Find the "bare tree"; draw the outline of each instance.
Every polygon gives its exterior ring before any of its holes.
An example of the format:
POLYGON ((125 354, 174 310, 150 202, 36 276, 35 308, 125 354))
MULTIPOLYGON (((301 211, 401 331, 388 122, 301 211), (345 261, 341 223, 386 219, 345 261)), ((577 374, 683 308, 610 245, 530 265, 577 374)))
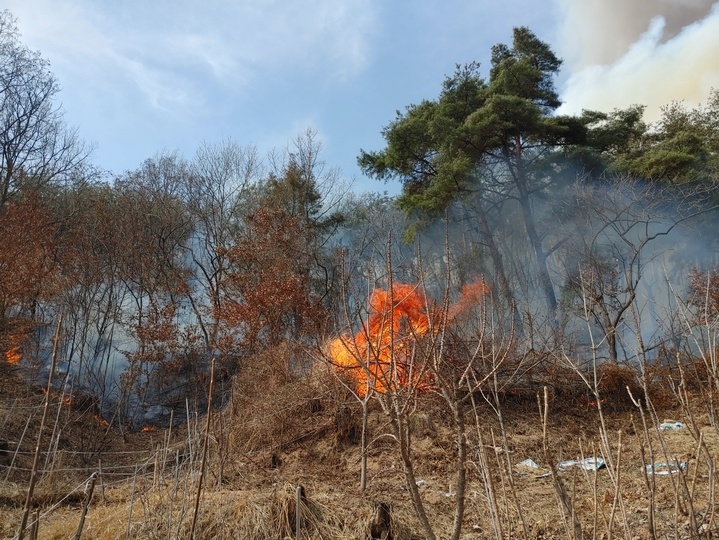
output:
POLYGON ((92 149, 79 140, 76 130, 68 128, 64 123, 62 109, 53 101, 59 89, 56 79, 48 68, 48 62, 41 57, 39 53, 31 51, 19 41, 19 33, 15 19, 8 11, 0 12, 0 212, 12 194, 24 189, 33 189, 70 176, 80 170, 92 149))
MULTIPOLYGON (((466 415, 474 394, 490 381, 497 385, 497 374, 503 369, 511 349, 493 333, 489 310, 482 306, 482 298, 490 291, 481 279, 463 289, 460 295, 451 295, 451 275, 447 272, 444 291, 438 291, 441 300, 433 301, 428 290, 429 276, 425 275, 421 254, 417 254, 418 275, 416 284, 395 282, 391 255, 391 236, 387 240, 385 288, 376 288, 370 297, 368 309, 358 306, 354 314, 345 297, 346 331, 330 344, 328 354, 331 363, 363 406, 363 432, 366 426, 367 403, 371 398, 378 402, 388 422, 389 436, 395 441, 411 499, 427 538, 437 538, 435 528, 429 518, 417 478, 417 464, 412 451, 412 421, 421 406, 423 396, 436 394, 451 414, 451 424, 456 446, 456 472, 454 490, 455 505, 451 539, 460 538, 465 508, 469 449, 466 415), (469 330, 462 320, 480 320, 485 321, 469 330), (353 336, 349 330, 358 326, 359 330, 353 336)), ((366 453, 365 438, 363 433, 363 461, 366 453)), ((364 461, 360 488, 364 487, 364 461)))
POLYGON ((194 268, 193 287, 188 299, 197 318, 207 349, 215 347, 218 341, 220 329, 218 316, 221 310, 223 283, 226 277, 229 262, 225 253, 233 244, 240 234, 253 194, 253 189, 261 176, 263 168, 255 147, 243 147, 230 139, 216 144, 204 143, 199 149, 192 163, 186 184, 184 197, 193 223, 193 231, 185 248, 194 268))
POLYGON ((597 352, 604 351, 610 361, 617 364, 626 354, 622 351, 634 352, 636 341, 644 339, 641 335, 642 325, 637 326, 628 316, 633 313, 640 315, 648 309, 654 309, 661 291, 668 293, 661 267, 672 265, 671 257, 685 257, 676 247, 678 238, 684 238, 680 229, 694 218, 708 211, 708 206, 699 204, 701 192, 693 186, 682 190, 676 187, 640 186, 632 178, 615 178, 611 185, 594 184, 590 186, 577 183, 573 192, 573 199, 576 233, 564 252, 567 262, 567 284, 565 290, 565 298, 571 313, 573 305, 582 306, 574 312, 602 334, 602 346, 597 352))

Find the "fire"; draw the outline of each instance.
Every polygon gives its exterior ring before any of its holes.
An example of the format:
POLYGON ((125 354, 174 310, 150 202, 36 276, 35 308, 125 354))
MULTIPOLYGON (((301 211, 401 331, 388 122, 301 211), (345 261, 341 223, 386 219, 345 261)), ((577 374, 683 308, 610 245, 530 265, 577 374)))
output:
POLYGON ((22 350, 20 346, 16 346, 6 351, 5 355, 7 362, 13 365, 18 365, 22 357, 22 350))
POLYGON ((155 432, 157 428, 152 426, 145 426, 140 430, 142 433, 155 432))
MULTIPOLYGON (((597 408, 598 404, 596 400, 589 399, 585 396, 580 396, 578 400, 578 406, 581 408, 589 408, 587 407, 597 408)), ((600 400, 599 403, 602 404, 606 403, 606 398, 600 400)))
MULTIPOLYGON (((398 283, 393 285, 391 292, 380 289, 374 291, 370 299, 370 312, 367 320, 354 336, 344 334, 329 343, 329 355, 336 369, 353 384, 358 395, 363 398, 372 390, 383 393, 393 388, 411 386, 427 389, 432 383, 431 376, 415 361, 414 348, 417 339, 428 334, 433 323, 436 332, 442 319, 426 298, 418 286, 398 283)), ((449 320, 473 306, 490 290, 482 279, 464 287, 459 301, 450 308, 448 315, 449 320)))
POLYGON ((353 382, 359 395, 364 398, 371 389, 381 392, 386 392, 396 380, 400 385, 427 383, 419 372, 419 367, 412 362, 412 346, 416 338, 424 335, 428 332, 430 325, 426 299, 418 287, 406 284, 395 284, 391 292, 379 289, 375 290, 370 299, 370 313, 367 321, 355 336, 344 335, 330 342, 330 355, 337 369, 353 382))
POLYGON ((109 422, 107 421, 101 416, 97 414, 95 414, 94 417, 95 421, 99 423, 101 425, 107 427, 105 426, 109 426, 109 422))
POLYGON ((460 314, 468 311, 480 304, 483 297, 491 291, 483 279, 480 279, 463 286, 459 300, 450 308, 449 319, 452 319, 456 317, 460 314))
MULTIPOLYGON (((69 407, 72 405, 72 395, 67 395, 69 396, 65 396, 62 400, 62 404, 69 407)), ((48 389, 44 387, 40 387, 40 391, 41 390, 43 394, 48 394, 48 389)), ((53 395, 56 396, 59 394, 55 392, 51 392, 50 394, 51 398, 53 395)))
POLYGON ((21 346, 22 336, 14 335, 10 335, 9 339, 11 346, 5 353, 5 357, 7 362, 12 365, 18 365, 23 356, 23 352, 21 346))

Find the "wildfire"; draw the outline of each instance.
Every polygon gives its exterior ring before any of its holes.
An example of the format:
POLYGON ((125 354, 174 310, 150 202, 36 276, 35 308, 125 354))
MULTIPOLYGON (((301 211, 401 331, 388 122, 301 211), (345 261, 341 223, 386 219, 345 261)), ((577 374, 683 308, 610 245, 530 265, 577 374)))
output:
POLYGON ((483 279, 480 279, 463 286, 459 300, 450 308, 449 319, 453 319, 462 313, 469 311, 479 304, 484 296, 490 292, 489 287, 483 279))
POLYGON ((94 417, 95 421, 99 423, 101 425, 107 427, 105 426, 109 426, 109 422, 107 421, 101 416, 97 414, 95 414, 94 417))
MULTIPOLYGON (((69 395, 62 399, 62 403, 66 406, 70 407, 72 404, 72 397, 73 396, 69 395)), ((41 390, 43 394, 48 394, 48 389, 44 387, 40 387, 40 391, 41 390)), ((50 394, 52 398, 53 394, 57 397, 57 393, 54 393, 54 392, 50 394)))
MULTIPOLYGON (((432 377, 415 362, 414 348, 417 339, 427 334, 434 322, 433 331, 438 331, 437 324, 443 319, 432 312, 435 308, 431 306, 418 286, 398 283, 393 285, 391 292, 380 289, 374 291, 370 299, 370 312, 367 320, 354 336, 344 334, 329 343, 329 355, 336 369, 353 384, 358 395, 363 398, 372 390, 383 393, 395 387, 415 386, 421 388, 426 388, 432 385, 432 377)), ((459 301, 449 309, 448 320, 453 318, 476 304, 490 290, 482 279, 464 287, 459 301)))
MULTIPOLYGON (((596 400, 589 399, 585 396, 581 396, 578 400, 578 406, 581 408, 597 408, 598 404, 596 400)), ((599 403, 602 404, 606 403, 606 398, 600 400, 599 403)))
POLYGON ((22 348, 20 344, 21 340, 22 340, 21 336, 15 336, 11 335, 9 338, 11 346, 5 353, 5 358, 8 363, 12 365, 18 365, 23 356, 22 348))
POLYGON ((152 426, 145 426, 139 431, 143 433, 154 432, 158 429, 157 428, 152 426))
POLYGON ((5 355, 7 362, 13 365, 18 365, 22 357, 22 350, 20 346, 16 346, 6 351, 5 355))

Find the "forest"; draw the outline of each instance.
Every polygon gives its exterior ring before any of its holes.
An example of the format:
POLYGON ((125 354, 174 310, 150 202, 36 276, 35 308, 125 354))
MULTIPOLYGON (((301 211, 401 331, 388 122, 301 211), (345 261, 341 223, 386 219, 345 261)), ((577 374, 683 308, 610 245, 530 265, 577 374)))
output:
MULTIPOLYGON (((162 150, 131 171, 108 173, 92 164, 92 146, 64 121, 58 83, 41 54, 24 46, 11 13, 0 14, 0 361, 19 370, 24 381, 53 395, 90 403, 98 422, 127 437, 144 429, 172 428, 208 411, 234 408, 263 394, 281 399, 300 381, 320 379, 348 397, 362 456, 361 490, 366 490, 369 431, 385 429, 396 445, 417 527, 428 538, 440 537, 416 473, 412 448, 418 415, 437 406, 450 432, 454 467, 451 539, 466 531, 465 494, 472 480, 468 463, 483 429, 473 430, 479 401, 490 407, 501 427, 503 399, 527 399, 533 411, 551 395, 570 395, 601 411, 612 391, 651 410, 652 390, 665 373, 694 375, 707 403, 713 403, 719 386, 716 340, 719 311, 717 222, 719 167, 719 90, 698 108, 668 102, 656 122, 645 122, 641 103, 626 109, 556 115, 561 100, 554 83, 563 62, 529 28, 514 28, 512 43, 493 46, 490 66, 460 65, 437 85, 437 95, 408 106, 380 127, 384 148, 356 150, 362 172, 378 181, 377 193, 355 193, 338 169, 324 161, 318 134, 309 127, 283 148, 266 154, 230 139, 199 143, 194 157, 162 150), (403 189, 397 197, 381 195, 382 181, 399 180, 403 189), (372 410, 385 420, 382 428, 372 425, 372 410), (616 377, 618 390, 605 385, 616 377)), ((570 533, 580 538, 582 530, 559 479, 554 484, 570 533)), ((487 503, 495 537, 501 537, 502 508, 487 503)), ((603 423, 599 443, 610 466, 613 444, 603 423)))

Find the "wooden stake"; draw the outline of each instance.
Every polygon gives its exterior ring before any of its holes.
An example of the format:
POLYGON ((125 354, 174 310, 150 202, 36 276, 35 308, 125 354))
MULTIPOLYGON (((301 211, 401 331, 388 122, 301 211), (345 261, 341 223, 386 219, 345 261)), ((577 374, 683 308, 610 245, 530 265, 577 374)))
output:
POLYGON ((98 458, 98 474, 100 482, 100 488, 102 503, 105 504, 105 503, 104 480, 102 470, 101 462, 101 458, 98 458))
POLYGON ((48 383, 43 412, 35 452, 34 458, 28 490, 24 506, 22 518, 18 533, 17 540, 23 540, 25 528, 26 528, 31 505, 34 488, 37 481, 37 471, 39 460, 42 436, 48 412, 54 372, 56 363, 60 330, 62 323, 62 314, 59 318, 54 337, 50 371, 48 379, 48 383))
POLYGON ((161 450, 159 443, 157 449, 155 455, 153 475, 153 489, 159 489, 159 465, 160 463, 159 458, 161 450))
POLYGON ((296 540, 300 540, 301 528, 302 524, 301 507, 302 501, 304 494, 304 489, 300 484, 296 488, 296 501, 295 524, 296 540))
POLYGON ((215 360, 213 357, 211 365, 210 383, 209 387, 206 425, 203 443, 200 475, 199 479, 194 512, 190 535, 190 540, 194 540, 194 537, 201 494, 208 446, 209 432, 212 409, 212 399, 214 387, 214 380, 215 360))
POLYGON ((37 536, 39 531, 39 509, 36 508, 33 514, 33 520, 30 526, 30 540, 37 540, 37 536))
POLYGON ((138 465, 135 465, 135 472, 133 478, 132 490, 131 495, 130 505, 128 515, 128 520, 126 534, 126 539, 129 540, 131 539, 131 528, 133 508, 134 503, 135 489, 138 470, 138 465))
POLYGON ((91 501, 96 480, 98 476, 98 472, 94 472, 91 476, 86 486, 85 491, 85 497, 84 501, 81 515, 77 531, 75 535, 74 540, 80 540, 82 531, 84 524, 85 518, 91 501))

